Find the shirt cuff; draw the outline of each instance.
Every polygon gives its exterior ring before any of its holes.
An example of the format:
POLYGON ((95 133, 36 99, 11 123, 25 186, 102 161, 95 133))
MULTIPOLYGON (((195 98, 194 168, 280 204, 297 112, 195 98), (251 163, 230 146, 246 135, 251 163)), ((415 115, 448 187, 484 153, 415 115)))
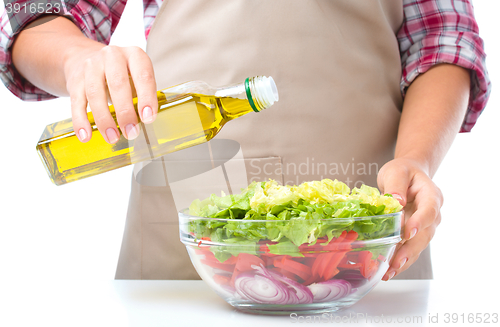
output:
POLYGON ((485 60, 486 56, 484 52, 483 41, 477 34, 466 32, 448 32, 437 34, 429 34, 420 41, 412 45, 409 49, 402 57, 403 67, 401 85, 401 90, 404 97, 407 87, 421 74, 424 73, 435 65, 443 63, 452 64, 468 69, 471 73, 471 87, 468 107, 460 132, 470 132, 486 105, 491 91, 491 84, 485 64, 485 60))

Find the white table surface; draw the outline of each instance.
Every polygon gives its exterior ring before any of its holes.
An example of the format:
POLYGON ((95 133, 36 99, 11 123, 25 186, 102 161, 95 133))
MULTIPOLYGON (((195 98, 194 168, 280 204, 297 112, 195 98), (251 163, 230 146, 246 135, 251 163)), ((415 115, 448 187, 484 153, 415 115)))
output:
POLYGON ((435 281, 419 280, 381 282, 376 288, 355 305, 331 315, 307 316, 294 317, 284 316, 279 317, 251 315, 238 312, 220 298, 203 281, 148 281, 144 280, 130 281, 43 281, 32 280, 21 283, 4 281, 0 282, 0 326, 186 326, 239 326, 273 326, 310 325, 311 321, 321 325, 331 324, 357 326, 378 326, 382 325, 403 326, 458 326, 499 325, 500 302, 497 296, 499 289, 498 284, 492 285, 491 281, 471 281, 467 284, 454 281, 435 281), (489 323, 480 322, 478 317, 487 318, 486 314, 490 314, 489 323), (470 323, 469 313, 474 315, 470 323), (497 319, 492 315, 497 313, 497 319))

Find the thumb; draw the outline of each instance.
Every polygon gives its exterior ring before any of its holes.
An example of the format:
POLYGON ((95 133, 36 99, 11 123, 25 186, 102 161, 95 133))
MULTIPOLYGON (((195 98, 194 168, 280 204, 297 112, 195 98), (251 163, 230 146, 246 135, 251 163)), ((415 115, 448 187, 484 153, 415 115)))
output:
POLYGON ((398 200, 402 206, 405 206, 407 202, 407 194, 411 181, 410 174, 407 168, 403 166, 395 164, 383 166, 378 175, 377 181, 379 188, 383 194, 391 194, 394 198, 398 200))

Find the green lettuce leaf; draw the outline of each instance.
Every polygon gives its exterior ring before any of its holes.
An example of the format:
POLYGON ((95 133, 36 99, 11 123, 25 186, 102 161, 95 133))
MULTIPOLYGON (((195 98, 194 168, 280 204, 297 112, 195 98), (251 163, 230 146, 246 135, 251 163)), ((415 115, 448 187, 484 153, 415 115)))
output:
POLYGON ((373 217, 402 211, 402 206, 390 195, 383 195, 375 188, 364 185, 351 191, 344 183, 334 180, 325 179, 320 181, 306 182, 298 186, 280 185, 275 181, 252 183, 239 194, 225 195, 222 191, 220 196, 213 194, 205 200, 194 199, 189 208, 189 215, 202 217, 230 219, 229 223, 212 220, 194 220, 190 222, 189 229, 197 238, 210 237, 213 242, 231 244, 228 250, 218 246, 212 246, 211 250, 219 261, 223 262, 231 256, 242 252, 256 254, 258 240, 268 240, 279 243, 268 246, 271 253, 280 254, 299 255, 298 246, 304 244, 315 245, 317 238, 327 237, 329 242, 343 232, 353 230, 358 233, 358 240, 365 240, 390 236, 401 229, 395 217, 373 217), (366 217, 366 219, 353 219, 357 217, 366 217))
POLYGON ((300 253, 298 246, 297 246, 293 243, 289 241, 283 241, 285 242, 280 242, 276 244, 267 244, 270 253, 278 255, 289 255, 295 257, 304 257, 304 255, 300 253))

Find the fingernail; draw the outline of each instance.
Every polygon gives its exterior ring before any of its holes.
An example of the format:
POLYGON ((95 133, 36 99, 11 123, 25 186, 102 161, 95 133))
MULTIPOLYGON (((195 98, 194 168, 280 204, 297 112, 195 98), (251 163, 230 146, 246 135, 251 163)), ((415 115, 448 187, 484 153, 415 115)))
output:
POLYGON ((388 280, 392 279, 396 273, 397 272, 393 271, 389 274, 388 279, 388 280))
POLYGON ((106 135, 110 143, 115 143, 117 142, 119 138, 117 133, 116 132, 113 128, 108 128, 106 131, 106 135))
POLYGON ((392 194, 393 198, 396 198, 394 199, 398 200, 401 204, 403 201, 402 195, 401 197, 399 194, 392 194))
POLYGON ((407 239, 410 240, 415 236, 417 232, 417 228, 413 228, 410 234, 410 237, 407 239))
POLYGON ((153 113, 151 108, 147 106, 147 107, 144 108, 142 114, 142 121, 146 123, 149 123, 153 121, 153 113))
POLYGON ((80 141, 84 141, 87 137, 87 133, 85 129, 81 128, 83 129, 80 129, 78 135, 79 133, 79 137, 80 141))
POLYGON ((400 269, 403 267, 408 260, 408 258, 405 258, 402 260, 401 261, 399 268, 400 269))
POLYGON ((127 138, 128 140, 132 140, 136 138, 138 135, 137 125, 131 124, 130 124, 126 126, 126 130, 127 138))

